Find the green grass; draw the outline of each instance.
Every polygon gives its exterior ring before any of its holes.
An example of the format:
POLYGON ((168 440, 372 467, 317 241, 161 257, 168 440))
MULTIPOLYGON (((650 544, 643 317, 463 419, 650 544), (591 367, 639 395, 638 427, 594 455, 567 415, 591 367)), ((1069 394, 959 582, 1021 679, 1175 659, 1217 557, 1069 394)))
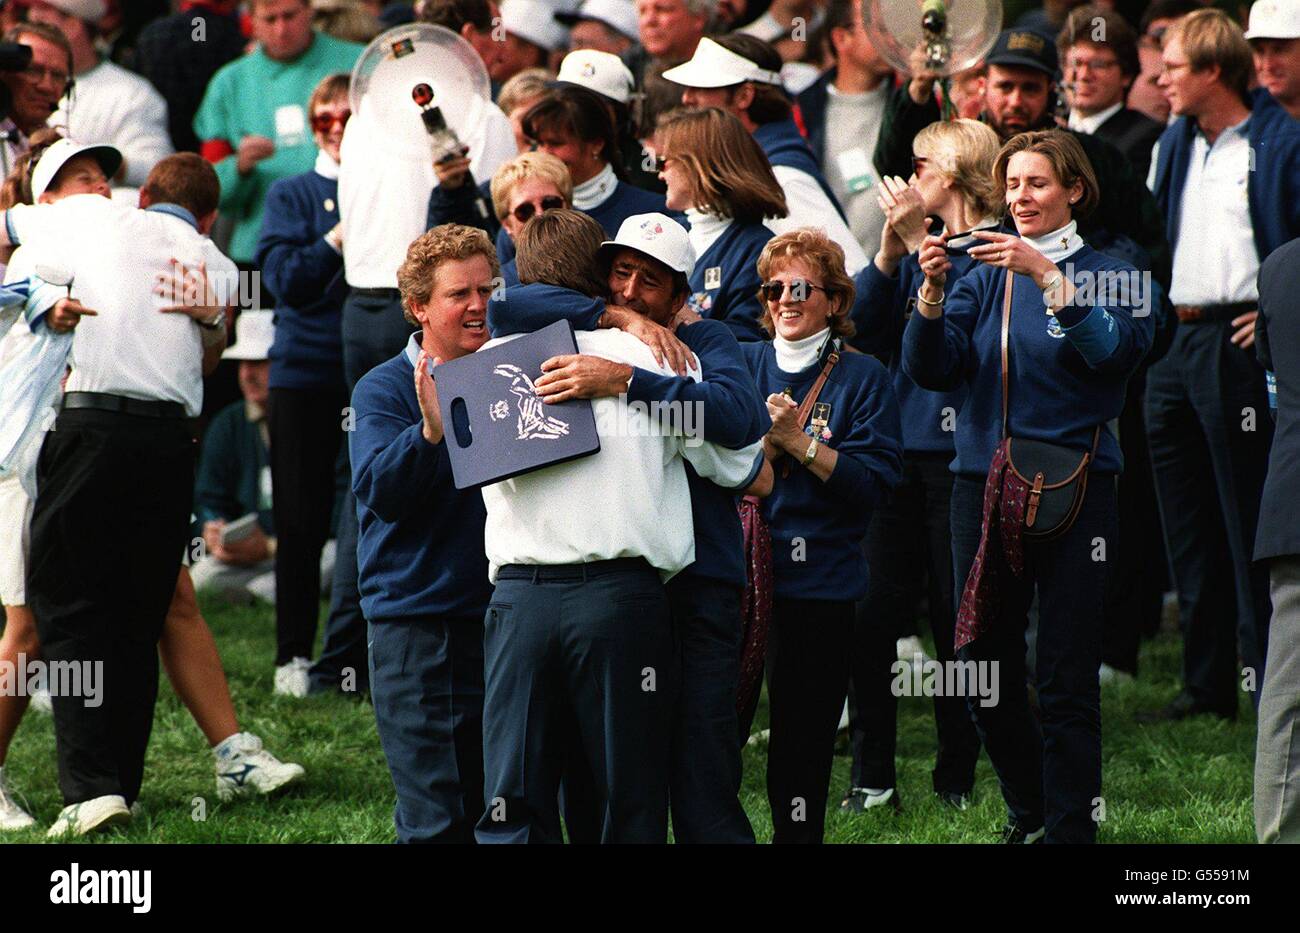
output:
MULTIPOLYGON (((260 735, 275 755, 304 764, 309 775, 300 789, 271 800, 256 799, 220 804, 215 797, 212 758, 198 729, 163 677, 141 802, 145 813, 129 827, 98 838, 106 842, 391 842, 393 793, 369 705, 339 697, 292 700, 272 696, 273 616, 270 609, 221 606, 203 602, 223 657, 242 728, 260 735)), ((1141 681, 1103 688, 1105 819, 1099 841, 1134 843, 1248 843, 1254 841, 1251 805, 1254 718, 1245 699, 1236 725, 1203 718, 1179 724, 1140 727, 1131 720, 1134 712, 1164 704, 1178 688, 1179 641, 1166 633, 1143 648, 1141 681)), ((983 756, 978 767, 974 806, 962 814, 943 809, 929 791, 935 733, 929 699, 904 697, 900 703, 897 769, 903 813, 827 814, 828 842, 990 843, 1005 813, 993 771, 983 756)), ((5 768, 11 785, 23 795, 41 826, 30 831, 3 834, 4 841, 37 842, 60 810, 51 718, 29 712, 15 739, 5 768)), ((742 798, 760 841, 770 841, 771 825, 764 785, 765 754, 763 748, 746 748, 742 798)), ((833 812, 848 784, 849 759, 842 753, 835 758, 830 805, 833 812)))

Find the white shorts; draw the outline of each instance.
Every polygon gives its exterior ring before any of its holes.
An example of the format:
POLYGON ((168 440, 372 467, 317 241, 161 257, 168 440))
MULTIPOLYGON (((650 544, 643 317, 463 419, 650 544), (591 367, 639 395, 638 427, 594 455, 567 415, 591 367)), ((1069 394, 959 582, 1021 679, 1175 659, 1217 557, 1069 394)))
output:
POLYGON ((26 605, 25 580, 30 550, 30 528, 34 503, 24 489, 16 474, 10 474, 0 479, 0 604, 7 606, 26 605))

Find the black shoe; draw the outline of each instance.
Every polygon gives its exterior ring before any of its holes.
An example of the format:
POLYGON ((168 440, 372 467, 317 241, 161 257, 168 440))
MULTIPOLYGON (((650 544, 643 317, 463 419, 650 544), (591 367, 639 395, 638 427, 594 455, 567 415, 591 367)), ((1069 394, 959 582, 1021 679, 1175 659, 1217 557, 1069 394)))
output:
POLYGON ((1207 714, 1213 715, 1227 721, 1235 721, 1237 717, 1237 709, 1218 709, 1196 701, 1189 692, 1183 691, 1178 694, 1167 706, 1160 710, 1140 712, 1135 715, 1135 721, 1145 724, 1181 721, 1192 716, 1207 714))
POLYGON ((1000 834, 1000 842, 1004 844, 1041 844, 1045 833, 1045 828, 1041 826, 1031 831, 1027 830, 1018 823, 1010 821, 1002 830, 1000 834))
POLYGON ((943 805, 958 811, 965 811, 969 809, 972 800, 972 796, 970 792, 941 791, 936 791, 936 795, 943 805))
POLYGON ((868 789, 853 787, 846 794, 839 805, 842 813, 855 813, 877 808, 890 808, 896 813, 901 811, 901 803, 896 788, 885 789, 880 793, 870 793, 868 789))

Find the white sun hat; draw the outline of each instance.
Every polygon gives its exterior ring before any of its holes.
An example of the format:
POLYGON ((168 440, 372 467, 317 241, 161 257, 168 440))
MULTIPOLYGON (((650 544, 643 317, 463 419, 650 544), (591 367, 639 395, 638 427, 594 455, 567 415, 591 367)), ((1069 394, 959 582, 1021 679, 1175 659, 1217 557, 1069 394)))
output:
POLYGON ((639 23, 635 4, 629 0, 587 0, 574 12, 558 12, 555 17, 561 22, 571 26, 583 20, 593 20, 601 23, 628 39, 639 42, 639 23))
POLYGON ((781 74, 760 67, 752 61, 706 37, 701 38, 691 59, 680 65, 665 71, 661 77, 671 82, 688 87, 703 88, 715 88, 728 87, 745 82, 755 82, 782 86, 781 74))
POLYGON ((1300 0, 1257 0, 1250 10, 1249 27, 1245 34, 1245 39, 1275 39, 1284 40, 1300 38, 1300 0))
POLYGON ((683 273, 689 278, 693 271, 696 259, 695 253, 686 230, 680 223, 662 213, 653 212, 630 216, 623 221, 615 238, 602 243, 597 255, 609 256, 619 248, 629 248, 642 253, 664 264, 674 271, 683 273))
POLYGON ((548 51, 557 51, 568 48, 568 30, 555 20, 555 7, 540 0, 503 0, 499 7, 501 24, 507 33, 511 33, 548 51))
POLYGON ((571 52, 563 58, 557 77, 558 81, 580 85, 621 104, 627 104, 634 88, 634 78, 631 72, 616 55, 591 49, 584 49, 571 52))
POLYGON ((111 180, 113 176, 121 166, 123 158, 119 150, 108 144, 82 144, 63 137, 50 145, 42 154, 32 172, 31 184, 33 200, 38 200, 47 189, 57 174, 70 159, 82 154, 90 154, 98 161, 106 177, 111 180))
POLYGON ((268 359, 275 334, 274 311, 259 309, 241 311, 235 323, 235 342, 223 352, 222 358, 243 361, 263 361, 268 359))

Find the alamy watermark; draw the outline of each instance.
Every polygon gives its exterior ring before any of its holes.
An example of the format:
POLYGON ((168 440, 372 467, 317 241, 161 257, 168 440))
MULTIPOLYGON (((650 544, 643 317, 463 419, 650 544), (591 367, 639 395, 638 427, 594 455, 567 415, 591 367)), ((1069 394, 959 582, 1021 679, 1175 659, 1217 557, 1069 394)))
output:
POLYGON ((97 708, 103 703, 103 661, 46 661, 36 658, 28 658, 26 654, 20 652, 15 661, 0 661, 0 696, 30 696, 41 690, 48 690, 51 697, 68 697, 83 698, 86 708, 97 708))
POLYGON ((891 665, 891 673, 895 675, 891 685, 891 691, 895 697, 933 697, 937 696, 958 697, 976 697, 981 707, 997 706, 1000 694, 998 661, 940 661, 917 654, 909 661, 898 660, 891 665))

